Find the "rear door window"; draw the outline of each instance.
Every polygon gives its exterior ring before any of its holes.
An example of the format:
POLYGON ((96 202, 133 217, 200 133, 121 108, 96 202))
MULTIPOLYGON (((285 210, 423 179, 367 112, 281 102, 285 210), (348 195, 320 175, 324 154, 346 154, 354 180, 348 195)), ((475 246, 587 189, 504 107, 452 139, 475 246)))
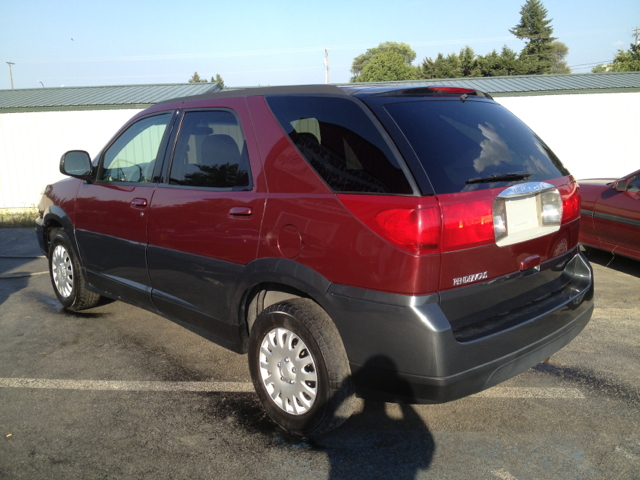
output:
POLYGON ((269 96, 266 101, 283 129, 300 152, 333 191, 340 192, 392 194, 412 194, 413 190, 401 167, 381 133, 360 106, 352 100, 332 97, 280 96, 269 96))
POLYGON ((507 185, 508 181, 489 181, 493 175, 524 174, 527 181, 543 181, 568 175, 567 171, 549 148, 518 118, 503 107, 492 102, 469 100, 463 102, 457 98, 442 100, 423 100, 386 104, 384 108, 391 116, 410 143, 428 175, 436 193, 443 194, 491 188, 507 185))
POLYGON ((240 125, 235 115, 228 111, 198 111, 186 112, 182 121, 174 154, 170 174, 170 184, 194 187, 204 187, 230 189, 245 189, 250 187, 250 168, 245 139, 240 125))

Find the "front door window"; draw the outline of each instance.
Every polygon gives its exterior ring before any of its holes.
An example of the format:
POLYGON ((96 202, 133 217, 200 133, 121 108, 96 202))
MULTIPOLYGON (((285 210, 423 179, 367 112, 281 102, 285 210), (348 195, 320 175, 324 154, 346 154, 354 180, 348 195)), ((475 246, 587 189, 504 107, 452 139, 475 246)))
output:
POLYGON ((99 180, 105 182, 151 183, 158 152, 167 125, 172 114, 163 114, 146 118, 137 122, 126 130, 105 152, 102 167, 99 174, 99 180))

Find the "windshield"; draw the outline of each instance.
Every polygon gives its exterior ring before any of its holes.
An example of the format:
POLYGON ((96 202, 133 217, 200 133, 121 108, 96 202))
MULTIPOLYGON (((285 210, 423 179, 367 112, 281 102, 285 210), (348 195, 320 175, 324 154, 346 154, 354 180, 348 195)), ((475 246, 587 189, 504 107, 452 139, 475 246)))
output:
POLYGON ((493 188, 526 181, 543 181, 568 175, 567 171, 549 148, 525 124, 503 107, 494 103, 470 100, 463 102, 459 98, 448 100, 423 100, 389 104, 384 107, 402 131, 413 148, 429 177, 436 193, 442 194, 493 188))

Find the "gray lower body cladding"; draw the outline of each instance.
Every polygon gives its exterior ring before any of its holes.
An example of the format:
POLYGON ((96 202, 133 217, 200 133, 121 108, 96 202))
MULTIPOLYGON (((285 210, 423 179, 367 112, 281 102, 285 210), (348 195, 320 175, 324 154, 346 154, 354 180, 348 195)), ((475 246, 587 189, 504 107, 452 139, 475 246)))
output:
MULTIPOLYGON (((455 331, 442 307, 440 296, 411 297, 366 291, 332 284, 326 299, 347 350, 358 395, 364 398, 386 401, 416 403, 442 403, 479 392, 521 373, 552 355, 578 335, 590 320, 593 310, 593 274, 588 261, 579 252, 563 263, 564 281, 561 288, 530 304, 498 314, 492 320, 484 316, 472 335, 462 335, 455 331)), ((471 300, 485 285, 466 287, 471 300)), ((465 298, 458 295, 456 301, 464 302, 465 298)))

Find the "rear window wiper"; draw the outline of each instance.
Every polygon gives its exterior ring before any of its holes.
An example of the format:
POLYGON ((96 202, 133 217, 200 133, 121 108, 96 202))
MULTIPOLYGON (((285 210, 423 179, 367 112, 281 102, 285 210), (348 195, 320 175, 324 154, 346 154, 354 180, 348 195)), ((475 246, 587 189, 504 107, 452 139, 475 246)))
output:
POLYGON ((470 179, 465 182, 466 184, 485 183, 497 182, 501 181, 505 181, 526 180, 533 173, 507 173, 505 174, 496 174, 486 177, 474 178, 470 179))

